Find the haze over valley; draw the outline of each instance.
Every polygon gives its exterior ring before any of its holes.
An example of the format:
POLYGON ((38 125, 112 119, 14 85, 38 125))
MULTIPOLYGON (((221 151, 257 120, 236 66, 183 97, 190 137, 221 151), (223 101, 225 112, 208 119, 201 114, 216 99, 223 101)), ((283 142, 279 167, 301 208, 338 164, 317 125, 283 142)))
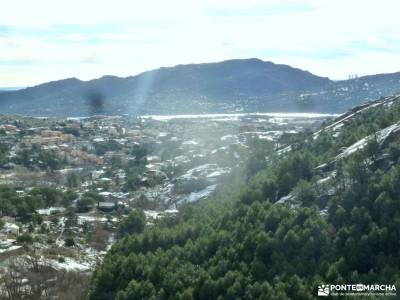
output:
POLYGON ((398 1, 325 0, 145 1, 12 0, 4 2, 0 11, 0 300, 275 300, 344 299, 399 299, 400 291, 400 23, 398 1))

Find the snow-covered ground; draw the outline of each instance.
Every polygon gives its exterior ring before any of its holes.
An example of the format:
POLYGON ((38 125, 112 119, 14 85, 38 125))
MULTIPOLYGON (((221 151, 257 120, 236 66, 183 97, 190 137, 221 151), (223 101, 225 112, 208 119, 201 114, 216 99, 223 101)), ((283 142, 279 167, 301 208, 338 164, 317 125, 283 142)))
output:
MULTIPOLYGON (((82 224, 85 222, 97 222, 104 223, 108 221, 108 220, 106 217, 102 216, 86 215, 79 215, 78 213, 77 218, 78 216, 78 224, 82 224)), ((118 221, 117 220, 117 217, 116 219, 115 217, 110 220, 114 222, 118 221)))
POLYGON ((58 270, 75 271, 88 271, 93 269, 95 265, 95 262, 86 262, 75 260, 71 258, 65 256, 64 261, 54 260, 55 259, 47 260, 46 261, 47 263, 54 268, 58 270))
POLYGON ((47 207, 49 208, 41 209, 36 210, 37 213, 41 215, 51 215, 53 213, 60 212, 64 212, 66 209, 63 207, 47 207))
POLYGON ((396 133, 400 131, 400 124, 395 123, 381 130, 358 141, 352 145, 348 147, 335 157, 335 160, 338 160, 347 157, 355 152, 364 148, 368 143, 370 141, 376 138, 378 143, 383 143, 392 133, 396 133))
POLYGON ((186 196, 182 199, 185 202, 195 202, 210 195, 215 189, 217 185, 213 184, 215 185, 211 185, 202 190, 197 192, 193 192, 186 196))

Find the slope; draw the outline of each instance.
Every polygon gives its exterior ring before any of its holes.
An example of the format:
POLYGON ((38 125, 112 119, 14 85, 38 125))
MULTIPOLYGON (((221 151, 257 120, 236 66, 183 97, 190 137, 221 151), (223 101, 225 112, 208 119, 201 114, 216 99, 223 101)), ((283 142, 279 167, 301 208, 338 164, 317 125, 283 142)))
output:
POLYGON ((169 68, 162 68, 146 72, 133 77, 121 78, 113 76, 105 76, 98 79, 85 82, 74 78, 48 83, 17 91, 6 92, 0 95, 0 108, 3 113, 15 113, 38 116, 82 116, 94 114, 116 114, 161 113, 165 114, 177 112, 197 112, 201 109, 211 111, 222 103, 231 105, 233 100, 239 96, 256 97, 291 91, 294 92, 318 89, 330 83, 329 79, 316 76, 308 72, 287 66, 262 61, 258 59, 246 59, 242 60, 232 60, 215 63, 183 65, 169 68), (101 105, 93 104, 93 98, 97 100, 101 105))
POLYGON ((258 163, 265 167, 259 172, 253 172, 250 163, 245 170, 238 170, 232 174, 231 181, 217 191, 211 198, 184 208, 177 218, 167 218, 137 234, 124 237, 115 244, 93 276, 90 299, 308 299, 315 298, 318 285, 328 283, 399 284, 400 212, 399 198, 400 172, 400 138, 399 134, 400 110, 400 95, 378 100, 356 108, 332 122, 325 124, 315 133, 301 133, 286 141, 281 141, 281 152, 259 150, 258 163), (353 147, 357 143, 363 147, 353 147))

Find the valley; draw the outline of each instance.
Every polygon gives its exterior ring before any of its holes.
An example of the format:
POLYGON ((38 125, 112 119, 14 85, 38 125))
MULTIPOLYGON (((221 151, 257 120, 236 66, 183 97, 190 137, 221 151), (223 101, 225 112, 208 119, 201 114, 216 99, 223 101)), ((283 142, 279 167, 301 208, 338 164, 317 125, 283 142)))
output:
POLYGON ((90 274, 102 261, 105 254, 121 236, 129 233, 123 225, 134 210, 144 213, 140 217, 146 227, 156 226, 165 220, 173 220, 184 206, 207 198, 222 186, 230 181, 231 176, 247 177, 240 171, 248 168, 252 172, 263 168, 266 156, 285 148, 298 133, 316 128, 335 115, 323 114, 288 113, 246 114, 228 114, 126 117, 40 118, 9 116, 0 116, 1 172, 0 178, 1 236, 0 252, 1 292, 4 297, 13 293, 14 297, 38 293, 60 296, 69 289, 69 285, 79 283, 80 288, 75 289, 77 299, 83 295, 88 288, 90 274), (20 276, 12 277, 13 272, 17 272, 20 276))
POLYGON ((171 1, 15 0, 4 2, 0 11, 0 300, 310 300, 314 299, 359 300, 400 299, 400 34, 399 1, 322 1, 300 0, 171 1))
MULTIPOLYGON (((393 95, 363 104, 332 120, 328 120, 316 129, 306 130, 293 135, 286 144, 280 140, 281 147, 268 151, 266 145, 255 146, 251 161, 237 173, 232 172, 227 180, 207 198, 181 208, 175 219, 164 219, 160 224, 137 231, 116 242, 93 276, 89 299, 236 299, 314 299, 319 287, 331 282, 363 282, 365 286, 384 280, 388 282, 378 296, 396 297, 395 287, 399 281, 399 226, 399 149, 400 95, 393 95)), ((357 296, 364 297, 363 291, 357 291, 357 296)))

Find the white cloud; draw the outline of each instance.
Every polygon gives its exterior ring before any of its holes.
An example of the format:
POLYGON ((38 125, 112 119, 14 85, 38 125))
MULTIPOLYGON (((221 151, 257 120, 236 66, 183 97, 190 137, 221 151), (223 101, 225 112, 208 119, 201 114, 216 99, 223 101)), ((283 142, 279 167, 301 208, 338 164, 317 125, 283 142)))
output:
POLYGON ((0 86, 16 86, 37 84, 41 82, 75 76, 84 79, 88 79, 108 74, 127 76, 152 68, 175 65, 181 63, 216 61, 233 58, 257 57, 306 69, 317 74, 334 78, 345 78, 350 73, 365 74, 400 71, 400 19, 397 15, 400 5, 397 0, 364 1, 358 0, 283 0, 251 1, 247 0, 191 1, 186 0, 154 1, 130 1, 126 0, 100 1, 13 0, 4 4, 0 14, 0 86))

